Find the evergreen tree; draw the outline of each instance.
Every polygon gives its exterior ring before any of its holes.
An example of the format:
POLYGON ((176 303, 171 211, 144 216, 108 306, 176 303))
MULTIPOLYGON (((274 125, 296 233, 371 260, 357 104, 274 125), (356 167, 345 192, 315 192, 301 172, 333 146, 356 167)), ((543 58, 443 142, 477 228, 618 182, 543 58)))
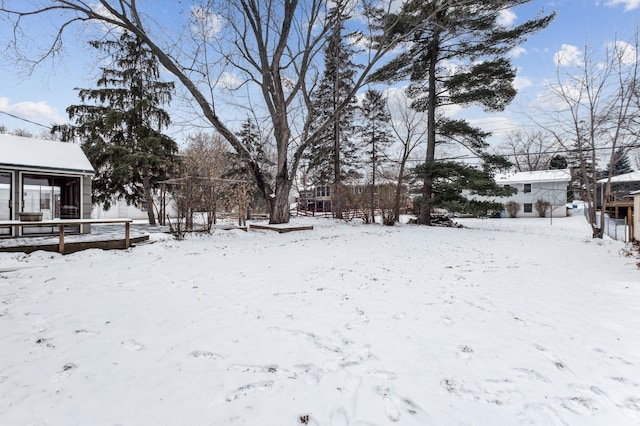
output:
POLYGON ((170 123, 169 115, 161 107, 170 101, 174 83, 160 81, 159 69, 157 60, 138 38, 124 31, 118 40, 105 40, 89 42, 91 46, 104 52, 114 59, 110 67, 102 67, 102 75, 97 83, 98 89, 79 89, 79 96, 83 104, 66 108, 70 118, 75 120, 75 126, 56 126, 54 130, 62 133, 63 140, 70 140, 75 137, 80 138, 82 147, 96 171, 92 186, 93 203, 103 203, 107 210, 115 200, 124 198, 128 204, 147 202, 149 224, 155 224, 154 208, 152 191, 173 173, 177 164, 177 144, 169 137, 161 133, 170 123))
POLYGON ((330 11, 328 19, 333 23, 325 52, 324 73, 312 100, 312 112, 316 126, 331 118, 329 125, 325 127, 315 143, 311 146, 306 155, 309 174, 314 185, 333 184, 333 196, 332 211, 337 218, 342 218, 342 182, 346 179, 357 176, 357 149, 354 139, 356 129, 354 122, 357 109, 357 101, 353 96, 344 108, 338 111, 338 107, 346 100, 354 86, 354 80, 358 67, 351 59, 356 50, 342 41, 350 35, 345 33, 345 21, 350 17, 344 13, 344 0, 338 0, 330 11))
MULTIPOLYGON (((611 176, 616 176, 633 172, 634 170, 631 164, 626 150, 622 148, 618 148, 614 154, 613 159, 613 167, 612 171, 611 176)), ((609 176, 609 167, 607 167, 602 177, 605 178, 609 176)))
POLYGON ((389 124, 391 119, 390 115, 386 107, 386 101, 380 91, 370 89, 366 92, 362 103, 361 112, 362 117, 361 132, 362 142, 365 148, 366 161, 370 167, 371 173, 370 203, 372 223, 375 222, 375 205, 376 179, 381 159, 385 149, 392 141, 389 124))
MULTIPOLYGON (((531 0, 482 0, 460 3, 437 0, 409 0, 403 6, 400 13, 401 22, 396 31, 403 33, 418 29, 410 45, 387 65, 371 77, 378 81, 388 81, 408 78, 411 82, 407 93, 413 100, 413 107, 427 113, 428 136, 425 163, 419 174, 423 180, 422 195, 424 201, 417 221, 422 224, 430 224, 431 209, 437 205, 439 199, 434 197, 434 184, 440 175, 436 161, 436 147, 438 143, 452 141, 461 144, 484 161, 481 171, 491 176, 493 169, 502 163, 502 159, 485 155, 488 145, 485 140, 488 134, 472 127, 465 120, 452 120, 438 115, 441 108, 450 105, 470 106, 478 105, 487 111, 500 111, 514 98, 516 91, 512 84, 517 73, 507 56, 510 50, 524 42, 527 36, 547 26, 554 15, 537 18, 511 28, 500 25, 499 20, 500 12, 516 6, 531 2, 531 0), (456 63, 455 70, 444 65, 448 63, 456 63), (431 20, 425 20, 433 15, 431 20)), ((472 169, 455 169, 459 174, 472 169)), ((442 170, 449 170, 448 166, 444 165, 442 170)), ((475 172, 471 177, 478 178, 475 172)))
MULTIPOLYGON (((249 153, 254 164, 258 165, 263 172, 264 180, 271 182, 273 179, 273 174, 268 171, 275 165, 268 157, 264 149, 265 145, 265 141, 262 137, 257 124, 248 117, 242 124, 240 130, 236 134, 249 153)), ((252 181, 253 177, 251 170, 247 167, 247 163, 240 158, 237 153, 229 152, 229 167, 228 172, 223 175, 223 178, 252 181)), ((266 208, 266 201, 263 193, 256 185, 252 185, 252 189, 250 193, 253 208, 258 207, 260 204, 266 208)))
POLYGON ((558 154, 553 156, 550 160, 549 165, 549 169, 566 169, 568 166, 568 162, 565 156, 563 156, 558 154))

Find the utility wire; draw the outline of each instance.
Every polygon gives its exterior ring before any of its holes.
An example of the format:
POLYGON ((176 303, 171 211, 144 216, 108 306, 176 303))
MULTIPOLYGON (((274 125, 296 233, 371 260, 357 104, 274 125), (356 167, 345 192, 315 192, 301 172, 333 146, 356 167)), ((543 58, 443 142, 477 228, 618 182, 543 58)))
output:
POLYGON ((16 119, 32 124, 51 130, 52 127, 23 118, 7 112, 3 111, 0 110, 0 114, 4 114, 13 118, 16 119))

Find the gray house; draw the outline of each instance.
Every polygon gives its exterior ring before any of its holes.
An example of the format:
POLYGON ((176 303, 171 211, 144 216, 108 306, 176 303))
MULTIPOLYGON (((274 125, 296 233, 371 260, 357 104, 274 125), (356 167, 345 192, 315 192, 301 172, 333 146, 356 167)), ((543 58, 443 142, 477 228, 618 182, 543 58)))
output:
MULTIPOLYGON (((0 221, 11 220, 18 220, 27 213, 34 213, 46 220, 67 219, 87 219, 91 217, 91 180, 95 171, 79 145, 4 134, 0 134, 0 221)), ((58 232, 56 226, 31 226, 29 227, 0 227, 0 237, 24 235, 41 235, 58 232)), ((78 226, 77 232, 86 233, 90 232, 89 226, 78 226)))

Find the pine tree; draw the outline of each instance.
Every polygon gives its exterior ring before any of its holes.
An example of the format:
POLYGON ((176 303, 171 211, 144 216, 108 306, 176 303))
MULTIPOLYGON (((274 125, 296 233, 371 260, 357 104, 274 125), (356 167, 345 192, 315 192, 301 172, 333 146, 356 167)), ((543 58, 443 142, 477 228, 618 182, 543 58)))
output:
POLYGON ((177 167, 177 144, 169 137, 161 133, 170 123, 169 115, 161 107, 170 101, 174 83, 160 81, 159 69, 157 60, 138 38, 124 31, 118 40, 105 40, 89 42, 91 46, 104 52, 114 59, 110 67, 104 67, 96 89, 79 89, 79 96, 83 104, 68 106, 67 111, 70 118, 75 120, 75 126, 56 126, 53 130, 62 133, 63 140, 70 140, 75 137, 80 138, 82 147, 97 172, 91 185, 93 203, 103 203, 107 209, 118 199, 124 198, 128 204, 147 202, 149 224, 155 224, 154 208, 152 191, 158 187, 160 181, 167 179, 177 167))
POLYGON ((558 154, 553 156, 550 160, 549 165, 549 169, 566 169, 568 166, 568 162, 565 156, 563 156, 558 154))
POLYGON ((390 115, 386 107, 386 101, 380 91, 369 89, 365 94, 361 109, 362 121, 360 130, 363 144, 366 148, 365 151, 366 161, 371 172, 370 205, 372 222, 375 222, 375 205, 376 179, 384 151, 392 141, 391 137, 389 124, 391 119, 390 115))
POLYGON ((342 218, 342 203, 341 194, 343 181, 358 175, 356 162, 357 156, 357 149, 354 139, 356 129, 354 122, 357 109, 357 100, 352 97, 340 112, 336 109, 346 100, 354 86, 354 80, 358 67, 351 59, 356 50, 342 41, 349 36, 345 32, 345 21, 350 17, 343 13, 345 0, 339 0, 332 8, 328 18, 333 24, 325 52, 324 72, 318 88, 314 93, 312 113, 316 125, 324 123, 331 117, 330 125, 323 130, 316 143, 311 146, 306 155, 309 174, 314 185, 333 184, 333 196, 332 211, 337 218, 342 218))
POLYGON ((500 25, 498 19, 501 11, 530 2, 532 0, 482 0, 457 3, 438 0, 409 0, 403 5, 400 16, 402 24, 397 26, 397 31, 403 33, 418 28, 412 44, 388 64, 372 76, 373 80, 386 81, 410 79, 408 94, 413 100, 413 107, 427 113, 428 134, 425 163, 418 173, 423 180, 422 195, 423 201, 418 221, 422 224, 430 224, 431 210, 439 200, 434 197, 434 179, 438 179, 436 160, 436 149, 438 142, 453 141, 462 145, 486 163, 479 169, 491 175, 493 171, 503 161, 493 156, 485 156, 488 145, 485 140, 489 134, 472 127, 465 120, 454 120, 438 115, 441 108, 450 105, 470 106, 478 105, 487 111, 500 111, 515 97, 516 91, 512 84, 517 73, 507 56, 510 50, 523 42, 531 34, 547 26, 554 15, 537 18, 511 28, 500 25), (455 71, 444 65, 448 63, 456 63, 455 71), (485 162, 499 160, 493 164, 485 162))
MULTIPOLYGON (((275 164, 268 156, 264 149, 265 145, 265 141, 261 136, 258 127, 254 121, 248 118, 242 124, 240 129, 236 134, 248 151, 254 163, 258 165, 263 172, 264 179, 268 181, 273 181, 273 174, 269 171, 275 164)), ((252 172, 248 169, 246 162, 239 158, 238 154, 229 152, 229 170, 223 177, 229 179, 244 180, 251 181, 253 178, 252 172)), ((253 185, 250 194, 252 207, 257 207, 261 205, 266 208, 266 201, 263 193, 257 186, 253 185)))
MULTIPOLYGON (((626 150, 622 148, 618 148, 614 154, 613 159, 613 171, 610 176, 616 176, 633 172, 634 170, 631 164, 626 150)), ((607 167, 602 177, 609 177, 609 167, 607 167)))

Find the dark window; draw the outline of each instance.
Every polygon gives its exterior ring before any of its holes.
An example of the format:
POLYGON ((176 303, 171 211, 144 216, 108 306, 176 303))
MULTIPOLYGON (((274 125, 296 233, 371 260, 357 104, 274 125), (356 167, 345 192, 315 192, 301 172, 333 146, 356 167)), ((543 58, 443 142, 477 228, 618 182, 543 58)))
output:
POLYGON ((530 193, 531 191, 531 184, 524 184, 523 192, 526 193, 530 193))
POLYGON ((525 203, 524 206, 524 210, 523 208, 524 213, 532 213, 532 210, 533 204, 529 203, 525 203))

